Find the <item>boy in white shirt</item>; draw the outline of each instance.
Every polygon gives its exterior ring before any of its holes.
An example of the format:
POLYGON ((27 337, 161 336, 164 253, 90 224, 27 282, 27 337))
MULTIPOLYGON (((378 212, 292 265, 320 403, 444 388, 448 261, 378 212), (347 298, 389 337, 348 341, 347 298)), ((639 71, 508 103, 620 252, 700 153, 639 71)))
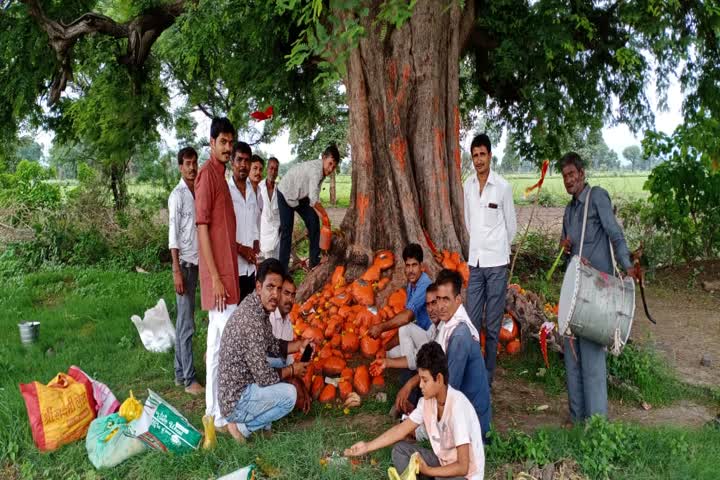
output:
POLYGON ((484 476, 484 467, 485 461, 480 424, 474 407, 464 395, 447 384, 448 370, 447 359, 441 346, 434 341, 424 345, 418 353, 416 362, 423 396, 420 400, 417 407, 406 420, 390 429, 370 442, 359 442, 343 452, 347 456, 359 456, 394 444, 392 458, 395 468, 400 472, 405 470, 413 454, 419 454, 420 478, 428 478, 482 480, 484 476), (426 449, 402 440, 413 432, 419 425, 423 425, 428 433, 432 450, 426 449))

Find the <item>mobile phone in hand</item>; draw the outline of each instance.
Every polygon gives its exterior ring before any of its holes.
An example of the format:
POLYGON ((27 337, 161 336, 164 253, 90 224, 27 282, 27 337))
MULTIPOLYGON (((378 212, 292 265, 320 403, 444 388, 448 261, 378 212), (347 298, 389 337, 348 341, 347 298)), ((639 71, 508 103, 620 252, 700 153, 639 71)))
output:
POLYGON ((308 344, 303 352, 301 359, 301 362, 304 363, 309 362, 312 356, 313 350, 312 345, 308 344))

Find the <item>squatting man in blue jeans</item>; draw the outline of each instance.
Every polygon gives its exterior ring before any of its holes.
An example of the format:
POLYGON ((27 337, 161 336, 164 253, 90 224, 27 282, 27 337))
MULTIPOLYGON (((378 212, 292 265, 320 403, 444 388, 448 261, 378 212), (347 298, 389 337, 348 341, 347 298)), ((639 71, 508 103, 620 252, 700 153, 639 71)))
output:
POLYGON ((279 369, 272 368, 268 362, 268 357, 281 358, 305 348, 311 342, 307 339, 292 342, 276 339, 273 335, 269 314, 277 308, 283 285, 284 269, 277 259, 267 259, 259 265, 256 278, 256 290, 242 301, 225 327, 221 340, 219 363, 219 398, 221 412, 228 422, 228 431, 238 442, 243 443, 254 432, 260 430, 270 430, 271 423, 289 414, 296 403, 296 387, 282 380, 304 376, 308 363, 295 363, 279 369))

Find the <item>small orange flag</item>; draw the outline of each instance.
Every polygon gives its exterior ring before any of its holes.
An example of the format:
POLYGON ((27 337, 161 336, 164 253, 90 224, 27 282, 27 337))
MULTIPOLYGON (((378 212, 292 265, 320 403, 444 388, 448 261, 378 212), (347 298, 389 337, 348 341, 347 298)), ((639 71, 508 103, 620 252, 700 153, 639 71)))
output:
POLYGON ((540 189, 544 181, 549 165, 549 160, 545 159, 543 162, 541 170, 541 176, 538 182, 531 186, 525 189, 525 197, 532 191, 536 189, 540 189))

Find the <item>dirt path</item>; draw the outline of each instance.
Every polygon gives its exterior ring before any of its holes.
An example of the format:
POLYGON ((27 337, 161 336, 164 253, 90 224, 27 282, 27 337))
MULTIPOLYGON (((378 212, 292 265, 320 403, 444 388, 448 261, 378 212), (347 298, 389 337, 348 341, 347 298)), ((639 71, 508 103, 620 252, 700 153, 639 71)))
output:
MULTIPOLYGON (((492 393, 493 424, 501 433, 511 429, 520 430, 528 433, 542 427, 563 427, 569 419, 566 393, 556 396, 545 393, 541 386, 521 380, 504 378, 503 371, 500 366, 492 393)), ((609 418, 615 420, 649 426, 669 425, 694 428, 698 428, 715 418, 718 412, 710 407, 684 400, 669 406, 645 410, 635 404, 623 404, 612 400, 609 406, 609 418)))
POLYGON ((703 262, 701 270, 696 266, 667 269, 658 272, 656 281, 647 285, 648 302, 651 314, 655 317, 657 325, 651 324, 645 317, 639 293, 637 295, 636 312, 632 335, 635 340, 643 344, 652 346, 665 357, 684 382, 696 385, 720 387, 720 296, 703 291, 699 286, 703 280, 720 280, 720 262, 703 262), (702 356, 709 356, 711 365, 701 365, 702 356))

